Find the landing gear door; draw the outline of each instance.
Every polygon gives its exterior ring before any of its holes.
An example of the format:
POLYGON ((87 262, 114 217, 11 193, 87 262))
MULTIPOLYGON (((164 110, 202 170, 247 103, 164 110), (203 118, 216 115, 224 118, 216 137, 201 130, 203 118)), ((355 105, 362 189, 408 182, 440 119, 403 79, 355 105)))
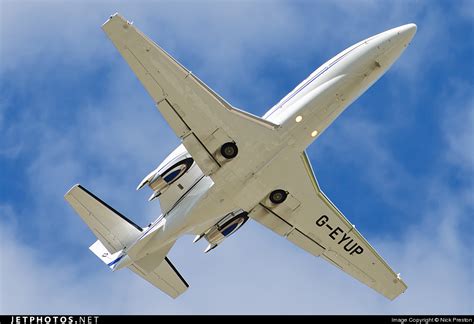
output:
POLYGON ((209 175, 217 171, 220 166, 212 155, 207 151, 205 146, 201 143, 193 133, 191 133, 183 139, 183 143, 187 150, 191 155, 205 175, 209 175))

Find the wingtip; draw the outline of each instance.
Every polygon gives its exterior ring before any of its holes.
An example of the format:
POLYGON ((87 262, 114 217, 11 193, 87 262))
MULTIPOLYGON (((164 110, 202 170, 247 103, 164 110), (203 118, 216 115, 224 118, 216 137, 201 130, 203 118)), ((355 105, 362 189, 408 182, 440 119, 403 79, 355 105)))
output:
POLYGON ((74 185, 65 193, 64 197, 66 198, 71 195, 72 195, 72 191, 77 188, 81 188, 82 186, 80 184, 76 184, 74 185))
POLYGON ((398 291, 397 291, 390 295, 386 295, 387 298, 392 301, 394 300, 401 295, 404 294, 408 287, 406 283, 402 280, 400 273, 399 272, 396 276, 396 280, 395 278, 393 282, 398 288, 398 291))
POLYGON ((133 23, 129 21, 124 18, 120 13, 116 12, 110 16, 109 17, 102 25, 101 27, 103 28, 105 27, 114 20, 118 20, 122 22, 124 22, 128 24, 132 24, 133 23))

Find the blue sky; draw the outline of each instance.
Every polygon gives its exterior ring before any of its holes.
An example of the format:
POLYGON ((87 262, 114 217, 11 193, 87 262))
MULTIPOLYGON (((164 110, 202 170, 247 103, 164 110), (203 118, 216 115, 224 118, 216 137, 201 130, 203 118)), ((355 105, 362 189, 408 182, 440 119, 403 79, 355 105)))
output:
POLYGON ((52 1, 0 1, 0 313, 292 314, 363 313, 375 314, 414 313, 474 313, 473 222, 474 211, 474 1, 342 1, 258 2, 248 1, 162 2, 52 1), (180 299, 172 300, 127 270, 111 273, 87 248, 96 239, 63 199, 64 192, 79 182, 142 226, 160 215, 159 203, 147 203, 149 192, 135 192, 136 184, 168 155, 179 142, 156 109, 147 94, 99 26, 117 10, 235 106, 260 116, 321 64, 354 43, 395 26, 413 22, 419 26, 413 42, 392 69, 337 119, 331 127, 307 150, 322 189, 407 283, 408 291, 392 303, 330 265, 305 253, 254 222, 250 222, 211 253, 204 255, 205 242, 192 245, 192 237, 183 237, 169 255, 191 287, 180 299))

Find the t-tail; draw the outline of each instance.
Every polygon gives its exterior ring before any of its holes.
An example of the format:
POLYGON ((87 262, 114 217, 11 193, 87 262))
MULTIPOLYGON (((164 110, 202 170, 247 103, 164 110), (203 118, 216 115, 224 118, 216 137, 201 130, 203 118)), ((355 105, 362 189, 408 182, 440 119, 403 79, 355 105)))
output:
POLYGON ((142 237, 143 229, 139 226, 80 185, 75 185, 66 193, 65 198, 88 226, 98 239, 89 248, 101 261, 114 271, 127 267, 134 272, 170 296, 175 298, 184 292, 189 286, 173 265, 166 255, 173 246, 174 242, 165 248, 158 250, 134 261, 126 252, 142 237))

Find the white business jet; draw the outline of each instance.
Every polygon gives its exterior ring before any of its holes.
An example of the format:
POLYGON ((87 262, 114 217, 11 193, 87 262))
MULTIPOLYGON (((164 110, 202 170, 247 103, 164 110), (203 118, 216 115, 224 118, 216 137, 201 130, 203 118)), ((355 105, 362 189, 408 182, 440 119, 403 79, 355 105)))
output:
POLYGON ((142 180, 137 189, 147 186, 153 191, 149 200, 159 199, 163 214, 147 227, 142 228, 121 214, 82 186, 77 184, 66 193, 65 198, 99 239, 89 249, 113 270, 128 268, 174 299, 184 292, 189 286, 166 256, 178 238, 185 234, 196 234, 195 242, 203 238, 208 241, 207 253, 236 231, 249 219, 253 219, 304 250, 329 262, 386 297, 392 300, 405 291, 407 286, 351 223, 325 195, 318 184, 305 150, 344 110, 388 70, 409 44, 416 31, 416 24, 403 25, 366 39, 348 48, 321 66, 272 108, 261 118, 233 107, 204 83, 119 14, 115 14, 103 25, 103 29, 149 93, 161 113, 182 143, 153 171, 142 180))

